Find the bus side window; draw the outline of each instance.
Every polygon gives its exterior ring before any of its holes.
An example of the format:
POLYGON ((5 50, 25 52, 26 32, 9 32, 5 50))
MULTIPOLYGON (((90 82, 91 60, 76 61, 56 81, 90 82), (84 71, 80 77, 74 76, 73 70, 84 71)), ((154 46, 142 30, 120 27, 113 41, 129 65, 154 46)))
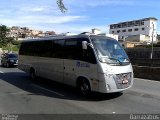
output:
POLYGON ((22 42, 20 47, 19 54, 20 55, 25 55, 25 49, 27 49, 25 45, 26 44, 22 42))
POLYGON ((34 44, 34 42, 28 42, 27 41, 26 46, 25 54, 29 56, 33 56, 34 54, 35 49, 34 44))
POLYGON ((55 58, 63 58, 64 54, 64 41, 66 40, 53 40, 53 44, 52 53, 52 57, 55 58))
POLYGON ((79 60, 78 44, 78 41, 75 39, 69 39, 65 41, 65 46, 64 53, 65 51, 64 58, 66 59, 79 60))
POLYGON ((83 55, 83 60, 90 63, 94 64, 98 63, 96 61, 95 55, 92 48, 89 46, 88 46, 87 50, 83 50, 83 52, 82 57, 83 55))

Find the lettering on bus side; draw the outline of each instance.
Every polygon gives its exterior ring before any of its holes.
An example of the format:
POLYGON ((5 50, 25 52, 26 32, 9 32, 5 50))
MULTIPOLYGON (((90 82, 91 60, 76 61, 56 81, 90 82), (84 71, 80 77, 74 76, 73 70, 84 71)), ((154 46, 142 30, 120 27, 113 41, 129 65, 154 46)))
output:
POLYGON ((90 67, 90 64, 85 62, 77 61, 76 64, 77 67, 90 67))

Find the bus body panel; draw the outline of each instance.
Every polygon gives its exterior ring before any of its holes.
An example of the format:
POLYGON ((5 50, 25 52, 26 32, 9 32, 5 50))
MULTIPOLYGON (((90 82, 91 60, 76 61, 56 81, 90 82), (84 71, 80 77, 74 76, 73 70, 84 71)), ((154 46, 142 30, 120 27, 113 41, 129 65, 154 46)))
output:
POLYGON ((19 55, 19 63, 18 68, 24 71, 25 72, 30 73, 30 68, 34 68, 35 71, 37 76, 47 78, 55 81, 62 82, 63 82, 63 59, 49 58, 39 57, 29 56, 19 55))
POLYGON ((84 77, 89 80, 92 92, 93 91, 98 91, 99 87, 98 80, 98 73, 97 64, 93 64, 86 62, 77 60, 76 63, 76 76, 79 77, 84 77))
POLYGON ((102 68, 98 70, 99 83, 100 85, 98 86, 101 86, 99 90, 100 92, 107 93, 105 92, 109 93, 121 91, 123 91, 129 88, 133 85, 133 72, 132 67, 131 65, 123 66, 118 66, 112 67, 114 66, 109 66, 106 64, 102 64, 103 67, 99 67, 97 68, 102 68), (124 78, 123 77, 123 75, 129 75, 130 77, 128 82, 130 83, 126 84, 122 84, 123 79, 126 79, 124 78), (121 76, 122 76, 122 77, 118 77, 121 76))
POLYGON ((42 77, 46 78, 59 82, 63 82, 63 60, 61 59, 52 58, 48 58, 40 57, 42 58, 38 59, 37 60, 39 64, 40 65, 35 66, 36 72, 37 70, 37 75, 42 77))
POLYGON ((75 69, 76 71, 75 60, 72 60, 64 59, 64 82, 63 80, 64 83, 72 86, 76 86, 76 81, 77 75, 76 77, 76 73, 75 69))

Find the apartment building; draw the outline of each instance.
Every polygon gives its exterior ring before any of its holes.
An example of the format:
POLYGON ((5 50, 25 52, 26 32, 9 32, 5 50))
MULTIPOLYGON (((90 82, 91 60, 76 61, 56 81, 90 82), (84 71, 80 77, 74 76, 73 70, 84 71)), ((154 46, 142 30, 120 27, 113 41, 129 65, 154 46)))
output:
POLYGON ((10 28, 9 37, 13 37, 16 39, 14 40, 19 40, 19 38, 23 39, 27 37, 25 36, 29 36, 30 34, 29 28, 25 27, 13 26, 10 28))
POLYGON ((57 34, 53 31, 48 31, 44 32, 45 37, 46 36, 53 35, 57 34))
POLYGON ((151 43, 153 39, 153 42, 156 42, 157 40, 157 20, 159 19, 152 17, 148 17, 150 18, 144 18, 142 19, 129 21, 117 23, 115 24, 111 24, 110 27, 109 32, 110 34, 114 34, 118 35, 118 40, 123 41, 125 41, 128 37, 140 35, 144 36, 144 35, 146 36, 145 39, 146 42, 150 42, 151 43))

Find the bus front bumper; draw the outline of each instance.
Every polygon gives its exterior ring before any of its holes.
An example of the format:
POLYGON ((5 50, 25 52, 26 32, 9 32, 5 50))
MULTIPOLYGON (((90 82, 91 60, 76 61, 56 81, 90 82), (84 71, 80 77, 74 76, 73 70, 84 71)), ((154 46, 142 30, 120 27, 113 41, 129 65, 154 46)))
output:
POLYGON ((99 92, 104 93, 110 93, 119 92, 129 89, 131 86, 132 88, 133 82, 133 73, 131 72, 127 73, 115 74, 105 75, 107 74, 99 74, 99 92))

